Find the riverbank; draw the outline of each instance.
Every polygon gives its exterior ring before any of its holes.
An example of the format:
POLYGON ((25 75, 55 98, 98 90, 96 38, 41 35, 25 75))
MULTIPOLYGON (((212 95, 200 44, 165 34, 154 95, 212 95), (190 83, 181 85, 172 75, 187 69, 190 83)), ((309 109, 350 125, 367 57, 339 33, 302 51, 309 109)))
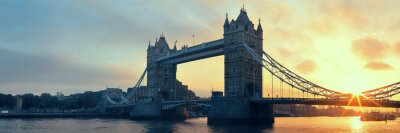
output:
MULTIPOLYGON (((124 115, 114 115, 98 113, 54 113, 29 113, 23 112, 25 113, 13 113, 1 114, 0 112, 0 118, 129 118, 128 116, 124 115)), ((198 118, 207 117, 207 115, 189 115, 188 118, 198 118)), ((310 117, 360 117, 358 116, 307 116, 310 117)), ((280 115, 278 114, 274 116, 277 117, 306 117, 304 116, 298 116, 280 115)))
POLYGON ((0 114, 0 118, 120 118, 124 116, 120 115, 106 115, 99 113, 9 113, 5 114, 0 114))

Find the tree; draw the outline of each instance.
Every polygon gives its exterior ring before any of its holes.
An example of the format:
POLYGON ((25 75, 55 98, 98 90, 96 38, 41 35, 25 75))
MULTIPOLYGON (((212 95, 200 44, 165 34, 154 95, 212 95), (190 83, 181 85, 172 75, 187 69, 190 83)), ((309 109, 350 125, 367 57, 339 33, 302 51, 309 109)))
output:
POLYGON ((0 107, 4 107, 10 109, 14 107, 16 102, 16 98, 11 95, 12 94, 6 94, 8 95, 2 94, 0 92, 0 107))
POLYGON ((33 96, 35 95, 28 93, 30 94, 24 94, 22 97, 22 108, 24 109, 28 109, 36 107, 38 107, 40 103, 40 98, 37 96, 33 96))
POLYGON ((101 93, 99 92, 93 92, 90 91, 86 92, 79 96, 78 103, 77 103, 80 108, 92 108, 96 106, 101 99, 101 93))
POLYGON ((40 97, 40 106, 38 107, 43 108, 55 108, 59 106, 60 106, 59 103, 58 99, 54 96, 49 95, 51 94, 46 93, 42 93, 40 97))

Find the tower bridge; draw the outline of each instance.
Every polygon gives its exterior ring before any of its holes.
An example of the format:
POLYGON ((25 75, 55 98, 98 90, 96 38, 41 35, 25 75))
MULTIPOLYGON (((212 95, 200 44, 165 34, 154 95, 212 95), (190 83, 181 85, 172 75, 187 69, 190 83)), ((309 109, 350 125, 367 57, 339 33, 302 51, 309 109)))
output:
POLYGON ((190 105, 205 106, 210 108, 208 116, 208 123, 234 122, 269 123, 274 122, 273 104, 298 104, 321 105, 356 106, 377 107, 400 107, 400 101, 382 100, 400 93, 400 82, 376 89, 363 92, 364 96, 358 96, 346 94, 325 88, 302 77, 285 67, 263 50, 263 30, 259 21, 257 28, 249 18, 245 9, 242 8, 238 17, 229 21, 227 15, 223 27, 224 32, 223 38, 203 43, 190 47, 185 46, 178 51, 175 44, 173 48, 170 48, 164 35, 160 36, 159 40, 153 45, 149 44, 147 51, 147 67, 134 87, 122 101, 116 102, 109 98, 105 97, 102 101, 104 109, 123 109, 130 108, 130 118, 136 119, 185 118, 186 111, 185 107, 190 105), (176 78, 177 65, 183 63, 213 57, 216 56, 224 56, 224 96, 214 96, 210 99, 194 100, 187 99, 184 95, 177 95, 181 88, 186 88, 176 78), (284 98, 262 97, 263 91, 263 82, 262 72, 263 68, 272 74, 272 79, 276 78, 293 89, 320 97, 318 98, 296 98, 290 97, 284 98), (144 94, 138 97, 138 90, 147 72, 147 85, 144 94))

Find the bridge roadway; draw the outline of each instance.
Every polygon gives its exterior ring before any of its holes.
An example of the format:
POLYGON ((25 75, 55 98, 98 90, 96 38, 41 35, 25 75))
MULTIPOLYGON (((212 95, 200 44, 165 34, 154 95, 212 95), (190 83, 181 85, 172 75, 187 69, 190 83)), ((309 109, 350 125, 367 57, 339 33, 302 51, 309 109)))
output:
POLYGON ((105 106, 103 107, 107 109, 120 108, 134 108, 135 105, 133 104, 119 104, 117 105, 111 105, 105 106))
POLYGON ((359 99, 355 98, 351 99, 337 99, 317 98, 262 98, 258 99, 253 99, 250 101, 254 104, 296 104, 317 105, 327 105, 348 106, 353 106, 372 107, 385 107, 400 108, 400 101, 381 100, 363 99, 359 99))
POLYGON ((165 101, 161 103, 162 107, 162 110, 166 110, 175 108, 175 107, 191 105, 203 106, 210 107, 211 105, 211 100, 209 99, 205 99, 201 100, 186 100, 170 101, 165 101))
MULTIPOLYGON (((352 106, 373 107, 383 107, 396 108, 400 108, 400 101, 382 100, 360 99, 355 98, 351 100, 349 99, 337 99, 317 98, 253 98, 255 99, 251 99, 251 103, 256 105, 271 104, 294 104, 317 105, 325 105, 348 106, 352 106)), ((172 109, 177 107, 193 105, 210 107, 211 105, 211 100, 209 99, 203 99, 201 100, 185 100, 169 101, 165 101, 161 102, 161 106, 162 110, 167 110, 172 109)), ((126 105, 122 104, 123 105, 113 105, 105 107, 105 108, 109 109, 116 108, 134 108, 134 104, 130 104, 126 105)))

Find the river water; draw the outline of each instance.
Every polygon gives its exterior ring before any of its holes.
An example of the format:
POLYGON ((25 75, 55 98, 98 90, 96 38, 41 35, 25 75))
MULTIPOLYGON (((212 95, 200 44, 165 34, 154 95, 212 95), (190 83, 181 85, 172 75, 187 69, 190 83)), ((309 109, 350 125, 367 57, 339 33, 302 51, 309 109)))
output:
POLYGON ((207 124, 207 118, 194 118, 182 122, 150 121, 136 121, 124 119, 44 119, 0 119, 0 133, 87 133, 91 132, 98 133, 123 133, 130 132, 134 133, 149 132, 153 133, 176 132, 199 133, 216 132, 221 133, 236 132, 240 133, 259 132, 276 132, 280 133, 301 132, 319 133, 338 132, 357 132, 388 133, 393 132, 400 133, 400 119, 392 121, 366 122, 359 121, 359 117, 277 117, 274 125, 270 126, 237 125, 212 126, 207 124))

